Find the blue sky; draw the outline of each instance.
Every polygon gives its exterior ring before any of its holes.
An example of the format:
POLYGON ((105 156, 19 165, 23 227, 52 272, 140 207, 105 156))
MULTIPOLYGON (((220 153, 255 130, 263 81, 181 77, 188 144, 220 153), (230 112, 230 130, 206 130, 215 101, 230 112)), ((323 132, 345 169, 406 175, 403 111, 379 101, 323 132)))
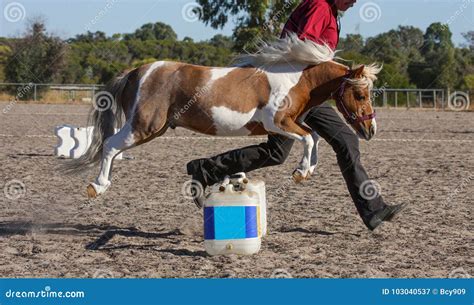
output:
MULTIPOLYGON (((220 31, 207 27, 199 21, 194 21, 192 16, 187 16, 188 21, 183 17, 192 0, 41 0, 0 0, 2 12, 0 16, 0 36, 18 36, 24 28, 27 19, 36 16, 42 16, 46 18, 48 30, 65 38, 84 32, 88 29, 92 31, 100 30, 110 34, 131 32, 145 23, 161 21, 171 25, 178 34, 180 39, 188 35, 197 41, 207 39, 218 33, 231 35, 233 27, 232 21, 224 30, 220 31)), ((356 5, 345 14, 342 20, 343 29, 342 34, 351 33, 359 33, 366 37, 375 35, 401 25, 412 25, 425 30, 427 26, 433 22, 449 22, 453 35, 453 39, 456 44, 465 42, 460 34, 474 29, 474 0, 359 0, 356 5)))

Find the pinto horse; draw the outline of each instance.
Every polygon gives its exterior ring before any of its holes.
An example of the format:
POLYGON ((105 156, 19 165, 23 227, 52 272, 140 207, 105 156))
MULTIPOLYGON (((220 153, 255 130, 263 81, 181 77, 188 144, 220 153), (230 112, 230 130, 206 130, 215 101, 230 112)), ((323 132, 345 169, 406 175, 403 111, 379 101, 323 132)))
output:
POLYGON ((181 127, 209 135, 222 136, 243 136, 277 134, 301 141, 304 145, 304 153, 300 163, 293 173, 296 183, 309 177, 314 169, 310 165, 311 155, 314 144, 310 129, 303 122, 305 116, 310 109, 331 98, 335 100, 338 109, 360 138, 370 140, 376 133, 375 113, 371 104, 370 91, 377 74, 382 68, 374 64, 350 68, 335 61, 335 52, 325 45, 320 45, 308 40, 302 41, 294 34, 270 44, 263 45, 259 52, 238 57, 236 66, 226 68, 208 67, 169 61, 160 61, 126 72, 111 83, 105 92, 114 99, 105 105, 98 99, 89 119, 94 127, 92 142, 87 152, 79 159, 72 161, 68 167, 71 172, 79 172, 101 161, 100 172, 97 179, 87 187, 88 197, 93 198, 103 193, 110 187, 112 164, 115 156, 128 149, 138 146, 164 134, 168 128, 181 127), (114 127, 121 127, 120 131, 114 135, 114 127), (127 119, 122 127, 122 114, 127 119))

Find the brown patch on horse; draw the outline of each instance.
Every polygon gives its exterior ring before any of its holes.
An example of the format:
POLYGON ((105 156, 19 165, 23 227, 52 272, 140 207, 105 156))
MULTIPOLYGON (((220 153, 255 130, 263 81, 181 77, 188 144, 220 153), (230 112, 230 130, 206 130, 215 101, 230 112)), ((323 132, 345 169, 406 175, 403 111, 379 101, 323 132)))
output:
POLYGON ((216 132, 208 105, 204 97, 209 89, 205 86, 209 77, 209 68, 200 66, 188 65, 183 65, 173 76, 171 80, 174 86, 172 100, 168 116, 173 125, 186 128, 210 135, 215 135, 216 132))
POLYGON ((142 72, 143 67, 141 68, 136 68, 127 73, 129 74, 127 82, 122 95, 119 102, 121 103, 124 112, 127 119, 129 119, 129 114, 135 102, 135 97, 137 93, 142 72))
POLYGON ((212 83, 212 87, 207 96, 207 99, 215 101, 212 105, 217 107, 224 106, 228 109, 242 113, 248 113, 256 108, 261 109, 268 103, 270 96, 271 88, 265 73, 258 73, 256 69, 252 67, 247 67, 243 68, 237 67, 225 76, 218 79, 212 83), (224 96, 220 95, 223 91, 227 94, 224 96), (246 90, 242 90, 242 88, 246 88, 246 90))
MULTIPOLYGON (((167 62, 163 65, 158 67, 149 75, 140 88, 140 99, 136 101, 137 104, 135 110, 136 114, 133 120, 132 127, 134 131, 134 138, 138 144, 145 143, 156 137, 156 135, 163 134, 168 127, 167 113, 171 102, 169 98, 169 93, 172 89, 172 85, 169 80, 170 76, 178 70, 183 64, 172 62, 167 62)), ((147 72, 151 68, 152 64, 143 66, 140 72, 140 80, 147 72)))
POLYGON ((296 121, 298 117, 310 109, 323 103, 329 99, 332 93, 336 90, 340 82, 339 78, 333 79, 334 75, 337 74, 344 76, 347 70, 344 66, 331 62, 328 62, 317 65, 308 66, 303 72, 299 82, 289 91, 287 98, 289 105, 276 113, 275 118, 275 123, 281 122, 289 117, 296 121))
POLYGON ((261 73, 256 73, 256 68, 235 68, 226 75, 210 83, 212 75, 212 69, 220 69, 214 68, 187 65, 180 69, 176 84, 178 90, 170 111, 174 119, 173 123, 177 126, 188 128, 205 134, 214 135, 217 133, 212 116, 212 107, 224 106, 228 109, 242 113, 247 113, 257 108, 261 108, 265 106, 269 99, 270 93, 270 87, 267 79, 265 75, 261 73))

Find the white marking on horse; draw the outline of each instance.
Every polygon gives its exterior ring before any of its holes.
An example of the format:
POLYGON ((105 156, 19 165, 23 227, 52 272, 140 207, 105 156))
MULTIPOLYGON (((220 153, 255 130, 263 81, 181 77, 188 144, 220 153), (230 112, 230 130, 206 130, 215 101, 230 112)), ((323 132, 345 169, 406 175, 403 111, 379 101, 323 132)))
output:
POLYGON ((270 94, 270 98, 267 104, 263 109, 266 115, 263 115, 263 123, 266 129, 268 128, 274 130, 274 119, 275 115, 284 103, 290 102, 292 101, 283 101, 288 95, 291 89, 297 85, 302 75, 303 71, 307 65, 294 63, 293 65, 289 66, 286 64, 280 64, 268 67, 264 71, 267 77, 271 89, 270 94))
POLYGON ((208 87, 212 86, 213 83, 219 79, 223 77, 224 77, 235 69, 236 68, 213 68, 210 70, 211 76, 211 77, 208 83, 207 84, 208 87))
POLYGON ((159 61, 155 62, 149 67, 144 75, 140 80, 134 104, 131 111, 131 117, 133 117, 136 111, 137 106, 138 108, 138 103, 140 102, 141 94, 141 88, 142 86, 150 75, 158 68, 163 66, 167 63, 164 61, 159 61))
POLYGON ((371 123, 372 129, 373 127, 374 132, 373 136, 375 136, 377 131, 377 125, 376 120, 377 119, 373 118, 371 123))
POLYGON ((111 183, 110 178, 110 173, 112 165, 113 159, 123 150, 131 147, 135 145, 134 136, 132 130, 131 123, 127 121, 123 127, 121 128, 119 132, 105 140, 104 144, 101 167, 99 174, 95 181, 92 185, 97 193, 97 194, 101 194, 105 192, 111 183))
POLYGON ((244 126, 251 121, 255 114, 257 109, 256 108, 247 113, 243 113, 235 111, 223 106, 216 107, 215 106, 211 108, 212 117, 216 130, 216 134, 224 136, 231 136, 250 135, 251 132, 244 126))

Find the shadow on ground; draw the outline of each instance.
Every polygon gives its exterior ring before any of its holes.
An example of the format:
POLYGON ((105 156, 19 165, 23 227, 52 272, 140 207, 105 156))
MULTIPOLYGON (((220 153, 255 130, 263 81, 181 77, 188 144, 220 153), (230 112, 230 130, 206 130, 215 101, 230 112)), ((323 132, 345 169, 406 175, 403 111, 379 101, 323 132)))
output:
POLYGON ((15 221, 13 222, 0 222, 0 236, 5 237, 15 235, 25 235, 33 233, 48 234, 71 235, 71 236, 86 235, 86 236, 93 235, 98 236, 91 242, 86 245, 84 249, 93 251, 100 250, 132 249, 141 250, 152 250, 169 253, 180 256, 206 256, 205 251, 193 251, 186 249, 156 249, 156 245, 139 245, 125 244, 114 246, 108 243, 116 236, 120 236, 133 238, 156 239, 168 239, 177 236, 184 235, 178 230, 174 230, 166 232, 152 233, 154 232, 143 232, 134 227, 122 228, 116 226, 106 225, 89 225, 62 223, 36 223, 28 221, 15 221))

